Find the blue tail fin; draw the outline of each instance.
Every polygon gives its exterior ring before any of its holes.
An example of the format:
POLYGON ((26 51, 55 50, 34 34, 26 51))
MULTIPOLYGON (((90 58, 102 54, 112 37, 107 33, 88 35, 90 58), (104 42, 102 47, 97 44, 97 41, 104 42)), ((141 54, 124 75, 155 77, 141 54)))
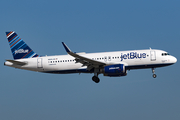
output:
POLYGON ((9 31, 11 32, 6 32, 6 35, 11 49, 13 57, 15 58, 13 59, 17 59, 30 58, 37 57, 40 55, 37 55, 24 41, 13 31, 9 31))

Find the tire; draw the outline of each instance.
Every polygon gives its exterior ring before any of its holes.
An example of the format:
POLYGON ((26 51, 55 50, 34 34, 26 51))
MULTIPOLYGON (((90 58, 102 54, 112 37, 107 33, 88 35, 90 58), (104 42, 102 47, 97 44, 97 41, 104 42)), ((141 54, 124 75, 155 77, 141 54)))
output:
POLYGON ((92 79, 95 83, 99 83, 100 81, 100 80, 97 76, 93 76, 92 79))
POLYGON ((155 74, 153 74, 153 78, 156 78, 158 76, 155 74))

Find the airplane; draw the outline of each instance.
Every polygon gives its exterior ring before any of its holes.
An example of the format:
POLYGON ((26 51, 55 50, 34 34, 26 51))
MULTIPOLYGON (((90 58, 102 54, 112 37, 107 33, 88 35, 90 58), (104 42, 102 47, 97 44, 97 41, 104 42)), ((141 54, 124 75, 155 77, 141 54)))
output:
POLYGON ((155 73, 155 68, 167 66, 171 65, 177 62, 176 58, 165 51, 156 49, 135 50, 123 51, 108 52, 92 53, 84 53, 86 52, 78 53, 72 52, 64 42, 61 43, 64 47, 67 53, 67 55, 45 56, 41 56, 37 54, 17 35, 15 31, 9 31, 11 32, 6 32, 6 34, 11 50, 14 60, 7 59, 4 63, 5 66, 7 66, 21 69, 40 72, 47 73, 61 74, 78 73, 94 73, 94 75, 92 79, 95 83, 99 83, 101 81, 100 80, 98 76, 99 74, 103 74, 105 76, 113 77, 117 77, 126 76, 128 70, 137 69, 142 69, 151 68, 152 70, 153 76, 155 79, 157 75, 155 73))

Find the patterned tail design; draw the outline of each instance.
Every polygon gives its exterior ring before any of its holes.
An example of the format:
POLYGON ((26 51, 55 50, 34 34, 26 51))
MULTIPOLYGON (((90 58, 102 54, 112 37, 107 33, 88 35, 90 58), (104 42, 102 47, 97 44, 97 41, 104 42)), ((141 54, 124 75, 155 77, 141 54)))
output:
POLYGON ((36 54, 23 40, 13 31, 9 32, 6 32, 6 35, 11 49, 14 59, 18 59, 29 58, 37 57, 40 56, 36 54))

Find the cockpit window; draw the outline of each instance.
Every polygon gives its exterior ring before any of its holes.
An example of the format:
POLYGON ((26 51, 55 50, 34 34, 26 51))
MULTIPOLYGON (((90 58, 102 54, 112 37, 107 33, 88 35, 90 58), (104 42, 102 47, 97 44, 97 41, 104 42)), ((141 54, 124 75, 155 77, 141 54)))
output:
POLYGON ((169 53, 162 53, 162 57, 163 56, 171 55, 169 53))

